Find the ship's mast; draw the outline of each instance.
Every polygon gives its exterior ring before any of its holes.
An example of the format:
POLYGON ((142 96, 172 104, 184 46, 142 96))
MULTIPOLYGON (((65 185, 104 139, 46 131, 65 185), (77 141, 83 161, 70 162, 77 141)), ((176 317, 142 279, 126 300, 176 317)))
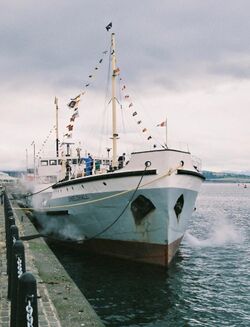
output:
POLYGON ((112 116, 112 165, 112 169, 116 169, 118 165, 117 160, 117 142, 118 136, 117 132, 116 119, 116 81, 117 69, 116 65, 115 46, 115 35, 113 32, 111 35, 111 46, 112 66, 112 116))
POLYGON ((56 106, 56 129, 55 127, 56 135, 56 157, 59 157, 59 138, 58 134, 59 136, 58 127, 58 109, 59 111, 58 104, 58 99, 59 98, 55 97, 55 102, 54 102, 56 106))
POLYGON ((30 144, 33 145, 33 162, 34 176, 34 181, 36 181, 36 150, 35 143, 34 141, 30 144))

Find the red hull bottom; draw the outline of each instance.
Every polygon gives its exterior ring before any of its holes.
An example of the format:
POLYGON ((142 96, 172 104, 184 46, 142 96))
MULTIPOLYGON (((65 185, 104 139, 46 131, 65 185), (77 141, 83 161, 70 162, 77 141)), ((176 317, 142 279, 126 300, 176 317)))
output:
POLYGON ((172 260, 178 249, 181 241, 182 237, 169 244, 164 245, 160 244, 154 244, 134 242, 109 240, 94 239, 89 241, 84 242, 84 250, 89 251, 96 253, 125 259, 140 262, 148 263, 163 266, 168 266, 172 260))

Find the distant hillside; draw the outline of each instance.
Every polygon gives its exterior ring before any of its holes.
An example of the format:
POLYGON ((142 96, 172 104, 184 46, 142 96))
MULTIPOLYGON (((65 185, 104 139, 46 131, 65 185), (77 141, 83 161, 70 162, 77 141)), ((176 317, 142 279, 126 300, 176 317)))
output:
POLYGON ((250 182, 250 174, 248 175, 244 173, 232 172, 220 172, 202 171, 203 175, 205 176, 207 181, 226 182, 240 182, 238 183, 250 182))

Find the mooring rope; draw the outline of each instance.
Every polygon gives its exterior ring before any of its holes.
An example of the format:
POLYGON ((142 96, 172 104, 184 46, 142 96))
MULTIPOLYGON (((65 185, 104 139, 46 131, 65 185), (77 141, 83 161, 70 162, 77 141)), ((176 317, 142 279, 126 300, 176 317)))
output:
POLYGON ((151 163, 150 161, 146 161, 145 163, 145 167, 142 175, 132 195, 127 203, 121 212, 115 220, 101 231, 91 237, 86 239, 85 241, 89 241, 96 238, 97 237, 101 235, 112 227, 122 216, 128 207, 129 205, 132 201, 136 193, 139 188, 145 174, 147 168, 150 167, 151 163))
POLYGON ((33 193, 29 193, 24 195, 23 197, 26 198, 31 196, 36 195, 52 187, 52 185, 56 185, 60 183, 62 181, 59 181, 54 184, 51 184, 51 185, 43 189, 33 193))

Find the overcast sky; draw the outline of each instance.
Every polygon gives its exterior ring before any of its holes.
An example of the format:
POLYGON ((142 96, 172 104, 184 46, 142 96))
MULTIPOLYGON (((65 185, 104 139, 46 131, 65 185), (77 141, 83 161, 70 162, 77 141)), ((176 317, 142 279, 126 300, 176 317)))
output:
MULTIPOLYGON (((109 49, 110 33, 105 30, 105 26, 112 20, 113 26, 111 31, 116 33, 117 63, 121 72, 122 84, 126 84, 126 90, 143 124, 157 140, 165 137, 165 129, 155 126, 167 117, 168 121, 168 144, 187 144, 192 154, 201 158, 203 163, 203 169, 216 171, 229 170, 245 171, 250 169, 250 21, 250 0, 183 0, 167 1, 129 0, 125 1, 115 0, 96 1, 72 0, 14 0, 10 1, 0 0, 0 70, 1 74, 0 85, 1 93, 0 102, 1 120, 0 169, 21 169, 26 167, 26 152, 31 166, 33 148, 30 144, 35 141, 37 151, 53 143, 54 133, 50 132, 54 122, 54 96, 59 97, 61 134, 63 134, 68 118, 67 103, 70 98, 76 96, 88 81, 88 77, 102 55, 103 50, 109 49)), ((96 78, 81 102, 75 135, 80 138, 83 150, 92 152, 96 143, 88 136, 95 137, 93 131, 102 131, 98 124, 103 122, 103 110, 106 84, 96 78)), ((142 134, 136 125, 126 129, 130 137, 130 143, 137 142, 134 136, 135 131, 142 134)), ((119 133, 122 141, 125 128, 123 124, 119 133)), ((98 143, 98 147, 108 147, 111 143, 98 143)), ((107 76, 103 65, 98 74, 107 76)), ((141 140, 148 142, 143 134, 141 140)))

